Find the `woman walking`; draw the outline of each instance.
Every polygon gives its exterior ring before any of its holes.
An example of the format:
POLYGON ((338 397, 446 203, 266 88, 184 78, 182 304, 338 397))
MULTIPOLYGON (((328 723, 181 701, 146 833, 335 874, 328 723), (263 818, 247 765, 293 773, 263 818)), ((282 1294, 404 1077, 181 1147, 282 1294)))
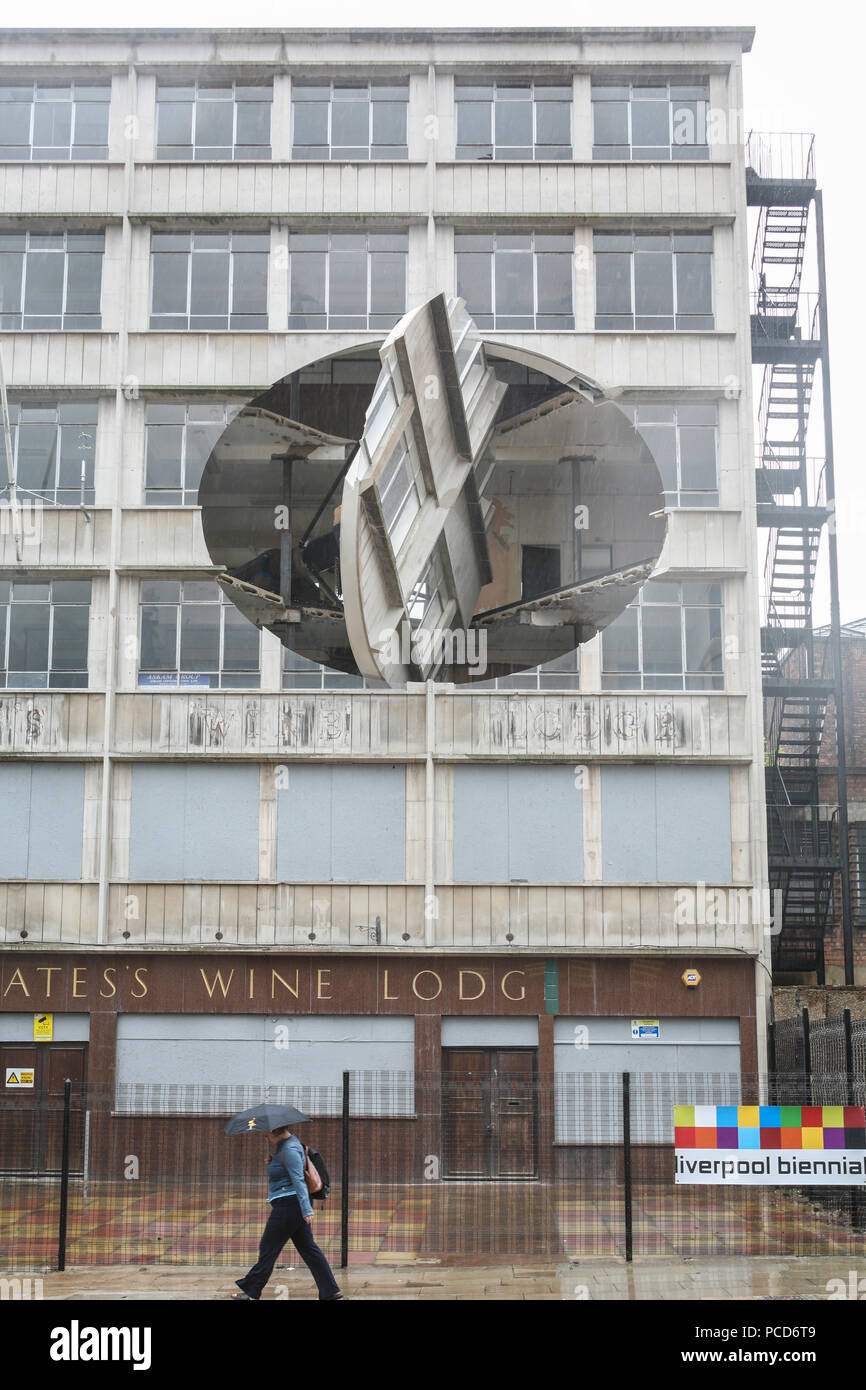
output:
POLYGON ((325 1255, 314 1241, 311 1228, 313 1209, 304 1175, 305 1153, 301 1142, 286 1125, 272 1131, 262 1131, 277 1144, 268 1164, 268 1201, 271 1205, 271 1211, 261 1239, 258 1260, 244 1277, 236 1282, 241 1292, 230 1297, 235 1300, 258 1301, 285 1244, 290 1238, 314 1277, 320 1301, 337 1301, 344 1297, 335 1280, 325 1255))

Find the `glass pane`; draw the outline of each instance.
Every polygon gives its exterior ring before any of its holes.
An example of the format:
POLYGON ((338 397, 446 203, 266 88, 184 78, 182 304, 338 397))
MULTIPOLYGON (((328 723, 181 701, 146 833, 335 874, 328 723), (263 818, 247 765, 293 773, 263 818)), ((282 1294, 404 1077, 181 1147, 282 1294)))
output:
POLYGON ((697 490, 715 490, 718 484, 716 458, 715 429, 707 427, 696 427, 682 426, 680 432, 682 487, 697 490))
POLYGON ((537 257, 538 298, 538 313, 570 315, 573 311, 572 274, 572 263, 571 256, 566 254, 542 254, 537 257))
POLYGON ((0 145, 6 146, 28 148, 30 143, 30 126, 31 108, 29 103, 0 102, 0 145))
POLYGON ((676 606, 646 608, 642 609, 643 653, 643 674, 676 674, 682 671, 681 636, 681 610, 676 606))
POLYGON ((403 103, 374 102, 372 110, 372 139, 375 144, 403 146, 407 142, 407 106, 403 103))
POLYGON ((153 256, 153 302, 152 313, 157 314, 173 313, 185 315, 188 311, 187 294, 188 253, 160 253, 153 256))
POLYGON ((27 256, 24 312, 30 314, 57 315, 62 313, 62 303, 64 260, 62 253, 30 251, 27 256))
POLYGON ((10 612, 9 669, 22 672, 45 672, 48 668, 49 608, 48 603, 31 603, 23 604, 13 603, 10 612))
POLYGON ((631 312, 631 257, 627 254, 611 252, 596 254, 596 309, 599 314, 619 314, 631 312))
POLYGON ((267 294, 268 260, 267 255, 242 252, 233 255, 233 277, 232 312, 236 314, 267 314, 267 294))
POLYGON ((57 147, 69 145, 71 133, 72 105, 68 100, 63 102, 37 102, 34 109, 33 132, 33 146, 57 147))
POLYGON ((259 649, 260 637, 259 630, 232 605, 224 610, 224 645, 223 668, 228 671, 257 671, 259 666, 259 649))
POLYGON ((670 146, 669 117, 669 104, 665 93, 663 99, 650 101, 633 101, 632 106, 632 145, 637 146, 670 146))
POLYGON ((497 252, 495 257, 496 301, 495 311, 497 315, 534 315, 533 257, 531 252, 497 252))
POLYGON ((183 426, 167 425, 152 425, 147 427, 146 484, 147 488, 179 488, 181 484, 181 457, 183 434, 183 426))
POLYGON ((160 101, 158 105, 157 140, 158 145, 172 145, 187 146, 192 143, 192 125, 193 105, 192 101, 160 101))
POLYGON ((485 102, 457 102, 457 145, 488 145, 492 143, 491 106, 485 102))
POLYGON ((497 99, 495 106, 495 141, 498 146, 531 146, 533 142, 532 121, 532 104, 528 101, 504 101, 497 99))
POLYGON ((55 606, 54 615, 52 669, 64 671, 87 670, 89 606, 83 604, 76 606, 55 606))
POLYGON ((294 131, 293 141, 297 145, 328 145, 328 114, 329 104, 325 102, 310 102, 296 101, 293 105, 294 131))
POLYGON ((101 295, 102 254, 70 254, 68 260, 66 301, 65 312, 69 314, 99 314, 101 295))
POLYGON ((371 312, 385 313, 389 312, 404 313, 406 304, 406 255, 399 253, 374 252, 371 256, 371 312))
POLYGON ((332 251, 330 255, 330 292, 329 315, 367 315, 367 256, 365 251, 332 251))
POLYGON ((672 142, 674 146, 706 145, 706 103, 675 101, 672 106, 672 142))
POLYGON ((198 489, 205 464, 213 448, 223 431, 223 425, 189 424, 186 433, 186 462, 184 486, 188 489, 198 489))
POLYGON ((722 673, 722 653, 721 614, 718 608, 685 609, 686 667, 691 672, 722 673))
POLYGON ((217 671, 219 666, 219 603, 185 604, 181 608, 180 670, 193 672, 217 671))
POLYGON ((369 101, 336 101, 332 104, 331 121, 331 143, 335 146, 356 146, 367 147, 369 143, 369 101))
POLYGON ((221 251, 211 252, 197 251, 192 254, 190 313, 200 315, 227 315, 229 292, 229 253, 221 251))
POLYGON ((23 422, 19 427, 18 462, 18 482, 22 487, 38 491, 55 487, 57 431, 55 424, 23 422))
POLYGON ((637 671, 639 667, 637 627, 637 610, 629 607, 602 632, 603 670, 612 672, 627 671, 637 671))
POLYGON ((542 102, 537 104, 535 109, 536 127, 536 143, 546 145, 569 145, 571 140, 570 119, 571 106, 567 103, 542 102))
POLYGON ((638 431, 648 446, 661 476, 663 490, 675 492, 678 486, 676 462, 676 434, 674 425, 649 425, 639 424, 638 431))
MULTIPOLYGON (((144 671, 173 671, 177 669, 176 641, 177 627, 177 608, 173 605, 156 607, 141 605, 141 643, 140 669, 144 671)), ((142 585, 143 597, 147 586, 142 585)))
POLYGON ((270 122, 271 104, 267 102, 240 102, 237 107, 237 131, 236 140, 238 145, 257 146, 267 146, 270 142, 270 122))
POLYGON ((679 253, 676 258, 677 292, 677 314, 710 314, 712 310, 712 259, 711 255, 689 253, 685 254, 679 253))
POLYGON ((79 101, 75 103, 74 122, 74 143, 79 146, 104 146, 108 143, 109 106, 107 102, 79 101))
POLYGON ((673 303, 672 258, 670 253, 636 251, 634 258, 635 292, 635 315, 673 315, 673 303))
POLYGON ((195 144, 201 146, 231 146, 233 139, 233 102, 229 100, 217 101, 200 99, 196 104, 195 131, 195 144))
POLYGON ((21 312, 21 295, 22 273, 24 257, 23 250, 0 249, 0 313, 8 314, 21 312))
POLYGON ((629 145, 628 121, 628 102, 593 102, 594 136, 594 145, 629 145))
POLYGON ((293 251, 291 255, 291 314, 325 314, 326 254, 318 251, 293 251))

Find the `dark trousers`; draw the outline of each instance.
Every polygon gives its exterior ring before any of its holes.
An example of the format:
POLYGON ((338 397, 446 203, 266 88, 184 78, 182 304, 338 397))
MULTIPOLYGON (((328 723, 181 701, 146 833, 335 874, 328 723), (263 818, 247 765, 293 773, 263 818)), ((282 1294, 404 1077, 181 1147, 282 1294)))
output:
POLYGON ((271 1204, 271 1211, 260 1242, 259 1259, 244 1277, 236 1281, 240 1289, 254 1299, 259 1299, 286 1241, 291 1240, 314 1277, 320 1298, 328 1298, 339 1290, 325 1255, 314 1241, 311 1227, 304 1219, 297 1196, 292 1195, 274 1200, 271 1204))

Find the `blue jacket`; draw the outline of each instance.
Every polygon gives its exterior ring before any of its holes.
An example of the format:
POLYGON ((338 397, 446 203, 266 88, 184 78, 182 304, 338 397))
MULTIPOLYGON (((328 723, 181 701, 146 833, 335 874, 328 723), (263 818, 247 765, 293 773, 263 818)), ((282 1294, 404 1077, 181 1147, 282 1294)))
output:
POLYGON ((292 1135, 287 1137, 278 1144, 277 1150, 268 1163, 268 1201, 272 1202, 276 1199, 293 1195, 297 1196, 300 1204, 302 1215, 306 1217, 312 1214, 313 1210, 304 1176, 305 1157, 303 1148, 296 1136, 292 1135))

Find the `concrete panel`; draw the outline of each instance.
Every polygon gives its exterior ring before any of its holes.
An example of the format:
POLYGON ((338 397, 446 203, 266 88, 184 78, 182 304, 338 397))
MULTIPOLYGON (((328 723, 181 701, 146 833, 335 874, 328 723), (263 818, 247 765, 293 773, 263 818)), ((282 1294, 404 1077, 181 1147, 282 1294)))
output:
POLYGON ((31 787, 31 768, 29 764, 0 763, 0 874, 3 878, 24 879, 27 875, 29 818, 29 811, 31 787))
POLYGON ((518 1017, 460 1017, 443 1017, 441 1021, 441 1046, 446 1047, 521 1047, 538 1045, 538 1018, 518 1017))
POLYGON ((638 882, 654 882, 656 878, 656 847, 654 767, 603 767, 601 771, 602 858, 602 878, 607 881, 638 882))
POLYGON ((257 879, 259 775, 258 767, 161 765, 143 764, 132 768, 130 878, 142 880, 253 880, 257 879))
POLYGON ((28 854, 28 877, 34 879, 79 879, 82 871, 82 848, 84 805, 84 768, 82 764, 62 765, 34 766, 32 770, 30 805, 30 828, 28 854))
POLYGON ((507 767, 472 767, 456 766, 454 772, 454 882, 509 881, 507 767))
POLYGON ((731 879, 731 832, 730 777, 727 767, 692 767, 681 769, 656 767, 655 773, 657 841, 657 877, 660 882, 725 882, 731 879))
POLYGON ((322 882, 401 882, 406 875, 406 775, 404 766, 291 766, 288 771, 288 787, 279 789, 277 823, 277 876, 281 881, 322 882))
POLYGON ((488 767, 454 767, 454 882, 581 882, 583 878, 583 833, 582 792, 575 786, 573 768, 561 766, 520 765, 488 767))

